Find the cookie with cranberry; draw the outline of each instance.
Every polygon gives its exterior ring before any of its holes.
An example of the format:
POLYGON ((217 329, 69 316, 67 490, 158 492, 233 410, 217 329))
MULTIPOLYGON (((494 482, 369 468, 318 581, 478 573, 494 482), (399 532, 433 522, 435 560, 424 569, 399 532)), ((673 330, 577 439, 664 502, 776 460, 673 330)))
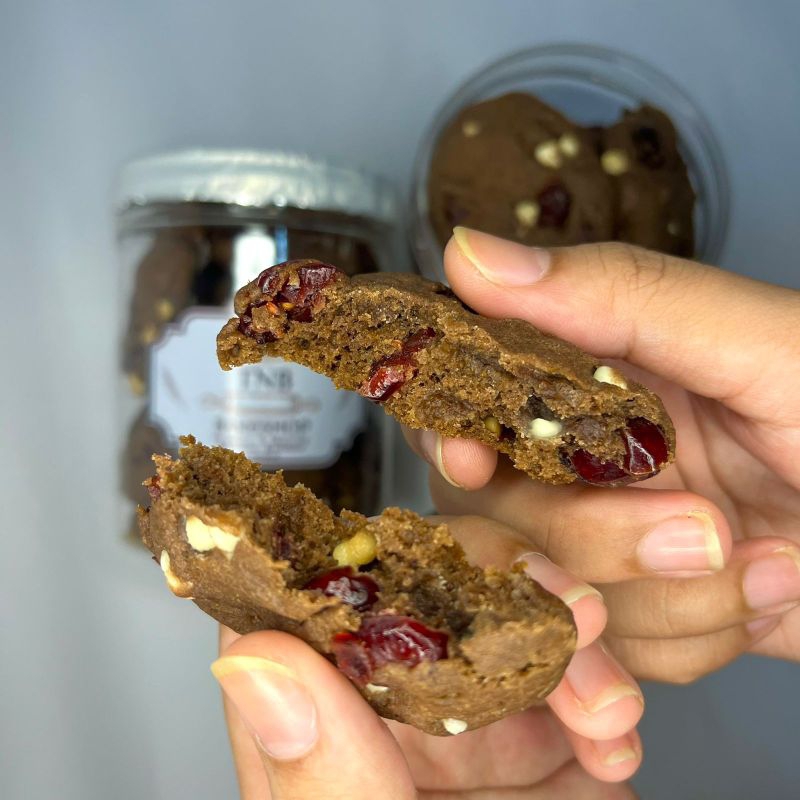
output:
POLYGON ((539 703, 559 682, 575 648, 576 632, 570 610, 557 598, 544 590, 517 567, 508 572, 471 565, 445 525, 429 522, 409 511, 389 509, 372 519, 347 511, 338 516, 303 486, 287 487, 280 473, 268 474, 240 453, 202 446, 187 436, 178 459, 156 456, 157 475, 146 483, 152 498, 151 508, 139 512, 142 538, 160 564, 169 587, 178 597, 190 598, 208 614, 239 633, 275 628, 300 637, 338 666, 381 716, 409 723, 430 734, 445 735, 479 727, 539 703))
POLYGON ((531 245, 554 246, 611 239, 613 231, 613 193, 611 179, 601 168, 592 135, 537 98, 523 93, 511 93, 476 104, 463 110, 444 128, 435 146, 428 173, 428 200, 431 224, 442 246, 447 242, 455 225, 463 225, 531 245))
POLYGON ((656 108, 643 106, 633 111, 626 111, 620 121, 604 131, 601 164, 612 178, 615 196, 615 239, 667 253, 688 257, 694 254, 693 212, 695 196, 684 161, 679 150, 676 130, 668 116, 656 108))
POLYGON ((570 344, 542 332, 522 320, 483 318, 464 306, 445 286, 408 274, 366 274, 349 278, 331 265, 311 260, 287 262, 267 269, 235 294, 235 317, 224 326, 217 339, 218 359, 224 370, 275 355, 301 364, 330 377, 339 388, 357 391, 409 427, 435 430, 444 436, 476 439, 509 456, 517 468, 534 478, 553 483, 569 483, 579 479, 598 485, 619 485, 653 476, 674 458, 675 432, 660 400, 649 390, 570 344))

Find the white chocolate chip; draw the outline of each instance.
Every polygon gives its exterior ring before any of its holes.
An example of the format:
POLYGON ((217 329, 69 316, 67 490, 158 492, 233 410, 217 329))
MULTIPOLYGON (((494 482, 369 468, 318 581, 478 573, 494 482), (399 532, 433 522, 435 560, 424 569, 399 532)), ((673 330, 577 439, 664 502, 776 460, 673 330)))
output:
POLYGON ((474 120, 465 120, 462 125, 462 132, 465 137, 470 138, 477 136, 482 130, 480 123, 474 120))
POLYGON ((139 396, 145 395, 146 386, 142 378, 137 373, 130 373, 127 375, 129 387, 132 393, 139 396))
POLYGON ((671 235, 677 237, 680 233, 680 226, 678 222, 674 221, 670 221, 667 225, 667 232, 671 235))
POLYGON ((612 367, 603 365, 597 368, 593 374, 593 378, 599 382, 603 383, 612 384, 622 389, 628 389, 628 384, 625 378, 622 374, 612 367))
POLYGON ((447 732, 453 735, 457 735, 464 732, 468 726, 466 721, 453 718, 442 719, 442 724, 447 732))
POLYGON ((579 140, 575 134, 571 133, 565 133, 558 139, 558 145, 561 152, 565 156, 569 158, 575 158, 579 153, 581 148, 579 140))
POLYGON ((536 225, 540 214, 540 208, 539 204, 533 201, 524 200, 519 202, 515 205, 514 211, 516 218, 521 225, 527 227, 532 227, 536 225))
POLYGON ((622 149, 609 149, 601 155, 601 166, 606 173, 612 176, 620 176, 629 170, 630 164, 627 154, 622 149))
POLYGON ((555 169, 561 166, 562 162, 562 157, 558 142, 554 139, 544 141, 537 145, 534 151, 534 155, 537 161, 542 165, 549 168, 555 169))
POLYGON ((181 580, 174 573, 171 568, 170 556, 166 550, 162 550, 160 557, 160 566, 165 576, 167 584, 170 589, 174 594, 190 599, 186 593, 191 589, 192 584, 181 580))
POLYGON ((148 346, 154 343, 158 336, 158 330, 154 324, 147 324, 141 331, 139 335, 139 340, 142 345, 148 346))
POLYGON ((385 693, 389 691, 389 687, 375 684, 371 683, 367 683, 365 688, 372 694, 381 694, 385 693))
POLYGON ((375 559, 377 553, 375 536, 367 531, 363 530, 358 532, 348 539, 339 543, 334 549, 333 556, 339 566, 347 566, 356 567, 364 565, 375 559))
POLYGON ((175 311, 175 306, 168 298, 163 298, 158 300, 155 307, 158 317, 163 321, 169 321, 174 317, 175 311))
POLYGON ((187 540, 190 545, 195 551, 202 552, 206 552, 214 549, 215 545, 211 532, 212 528, 204 523, 196 515, 186 518, 185 529, 187 540))
POLYGON ((552 438, 561 433, 563 426, 558 420, 549 420, 542 418, 534 418, 530 424, 528 430, 530 437, 539 439, 552 438))
POLYGON ((195 516, 187 517, 185 527, 187 539, 194 550, 201 552, 207 552, 216 548, 220 550, 230 557, 238 544, 240 536, 215 526, 208 525, 195 516))
POLYGON ((230 557, 233 553, 240 540, 240 536, 216 527, 211 527, 211 534, 216 548, 220 550, 230 557))

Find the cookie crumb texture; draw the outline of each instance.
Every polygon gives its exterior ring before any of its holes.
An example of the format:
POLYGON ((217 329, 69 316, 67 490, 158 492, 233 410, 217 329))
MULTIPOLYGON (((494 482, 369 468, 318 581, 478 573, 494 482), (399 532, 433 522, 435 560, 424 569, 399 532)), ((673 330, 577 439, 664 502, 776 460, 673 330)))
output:
POLYGON ((280 473, 268 474, 242 454, 201 445, 186 437, 178 460, 156 455, 157 475, 148 481, 152 507, 139 511, 142 539, 167 571, 168 586, 238 633, 267 629, 283 630, 300 637, 339 666, 378 713, 440 736, 487 724, 538 703, 558 684, 573 652, 577 635, 570 610, 516 567, 509 572, 471 566, 445 525, 435 525, 408 511, 390 508, 372 520, 347 510, 337 516, 304 486, 287 487, 280 473), (374 557, 367 563, 342 566, 333 553, 349 541, 351 553, 362 554, 374 547, 374 557))
POLYGON ((311 259, 275 265, 235 294, 235 317, 218 334, 217 353, 224 370, 274 356, 297 362, 332 378, 339 388, 355 390, 410 427, 435 430, 444 436, 476 439, 509 456, 517 468, 542 481, 560 484, 581 480, 596 485, 621 485, 653 476, 674 458, 675 432, 661 402, 653 393, 568 343, 545 334, 524 321, 485 319, 464 306, 447 287, 409 274, 367 274, 349 278, 332 266, 311 259))

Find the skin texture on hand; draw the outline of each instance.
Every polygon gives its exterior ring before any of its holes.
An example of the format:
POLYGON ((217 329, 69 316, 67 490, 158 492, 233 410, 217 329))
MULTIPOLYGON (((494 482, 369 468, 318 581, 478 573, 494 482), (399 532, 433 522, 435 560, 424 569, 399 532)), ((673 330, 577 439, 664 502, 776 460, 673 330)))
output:
POLYGON ((504 568, 522 560, 528 573, 570 606, 576 621, 579 649, 546 707, 531 709, 480 729, 449 737, 432 737, 404 724, 382 721, 349 682, 333 665, 300 640, 278 631, 260 632, 241 637, 223 627, 220 633, 220 657, 211 667, 224 692, 225 710, 243 799, 303 800, 322 797, 375 798, 541 798, 629 798, 635 796, 623 782, 638 768, 641 760, 641 742, 635 728, 643 711, 642 695, 635 681, 597 641, 606 620, 605 606, 598 592, 531 550, 528 542, 500 523, 473 517, 446 520, 472 562, 504 568))
POLYGON ((647 385, 662 397, 677 429, 677 462, 657 477, 635 487, 606 489, 575 484, 564 487, 541 486, 497 460, 496 453, 474 442, 441 439, 432 432, 406 431, 410 445, 432 465, 431 489, 438 508, 447 514, 480 514, 512 525, 537 549, 602 592, 610 612, 605 642, 635 677, 682 683, 694 680, 746 651, 800 660, 800 406, 800 294, 695 263, 617 244, 593 245, 545 251, 458 228, 445 253, 445 267, 451 286, 464 302, 489 317, 515 316, 572 342, 647 385))

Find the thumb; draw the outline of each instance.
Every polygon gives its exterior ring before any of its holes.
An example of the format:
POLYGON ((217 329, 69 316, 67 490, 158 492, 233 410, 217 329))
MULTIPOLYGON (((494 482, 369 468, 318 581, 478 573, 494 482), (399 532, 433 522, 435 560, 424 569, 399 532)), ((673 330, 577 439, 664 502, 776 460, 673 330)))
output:
POLYGON ((785 413, 787 371, 797 371, 797 384, 800 389, 800 338, 788 332, 800 330, 800 292, 770 285, 707 266, 618 243, 551 249, 531 248, 465 228, 456 228, 445 252, 445 269, 452 288, 465 303, 487 316, 521 318, 600 357, 621 358, 706 397, 721 400, 740 413, 759 411, 785 413))
MULTIPOLYGON (((211 667, 224 692, 227 703, 233 706, 256 744, 268 778, 272 800, 315 800, 320 797, 411 799, 416 795, 402 752, 386 726, 343 675, 322 656, 300 640, 282 632, 266 631, 239 637, 211 667)), ((243 781, 240 773, 241 788, 259 785, 257 780, 243 781)), ((244 800, 270 800, 254 792, 244 800)), ((239 746, 233 736, 234 749, 239 746)))

